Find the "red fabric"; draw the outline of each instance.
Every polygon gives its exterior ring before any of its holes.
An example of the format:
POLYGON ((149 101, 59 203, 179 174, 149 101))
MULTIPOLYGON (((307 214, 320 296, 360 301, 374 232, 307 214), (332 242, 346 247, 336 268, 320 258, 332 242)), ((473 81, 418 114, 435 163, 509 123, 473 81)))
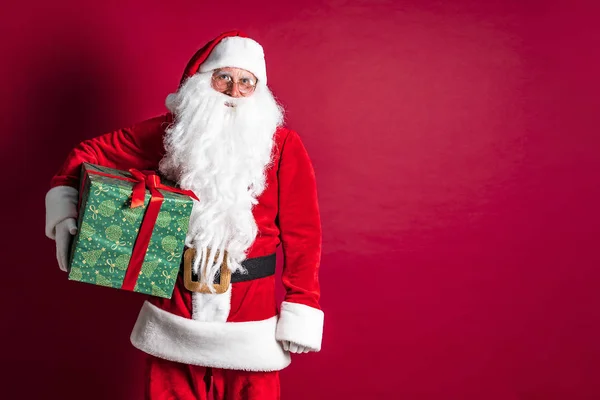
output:
POLYGON ((280 398, 279 372, 256 372, 227 370, 188 365, 177 363, 152 356, 148 356, 146 370, 146 400, 209 400, 209 390, 215 400, 275 400, 280 398))
MULTIPOLYGON (((174 290, 171 299, 153 296, 148 297, 149 302, 166 311, 185 318, 192 318, 192 296, 190 291, 185 288, 183 280, 182 274, 179 274, 174 286, 174 290)), ((233 286, 232 291, 233 293, 233 286)))
POLYGON ((308 155, 298 135, 292 133, 285 138, 278 174, 279 178, 279 209, 278 220, 280 228, 284 255, 293 262, 285 263, 282 277, 283 283, 287 290, 287 301, 298 302, 316 308, 320 308, 318 303, 320 292, 316 275, 317 271, 314 266, 318 264, 321 256, 321 233, 315 175, 308 155))
MULTIPOLYGON (((281 128, 275 133, 274 161, 267 172, 266 189, 258 199, 259 203, 254 207, 253 212, 259 231, 257 238, 249 250, 248 257, 258 257, 274 253, 281 243, 284 259, 282 278, 286 292, 285 301, 300 303, 319 309, 319 289, 318 274, 321 252, 321 228, 314 171, 308 155, 298 134, 286 128, 281 128)), ((143 170, 156 170, 164 152, 162 140, 164 130, 173 117, 168 114, 139 123, 132 127, 115 131, 80 143, 69 155, 61 168, 51 181, 51 186, 66 185, 78 187, 80 166, 84 161, 124 170, 132 168, 143 170)), ((261 279, 256 281, 233 284, 232 291, 230 321, 240 322, 258 320, 272 317, 276 312, 274 279, 261 279)), ((188 315, 189 309, 185 294, 175 293, 173 303, 151 298, 152 302, 162 308, 167 308, 179 315, 188 315)))
POLYGON ((124 170, 135 168, 139 170, 156 170, 159 160, 165 152, 160 134, 172 120, 170 113, 161 116, 146 120, 127 128, 117 130, 79 143, 70 153, 59 170, 51 180, 51 187, 63 185, 71 186, 78 189, 80 167, 83 162, 87 162, 124 170))

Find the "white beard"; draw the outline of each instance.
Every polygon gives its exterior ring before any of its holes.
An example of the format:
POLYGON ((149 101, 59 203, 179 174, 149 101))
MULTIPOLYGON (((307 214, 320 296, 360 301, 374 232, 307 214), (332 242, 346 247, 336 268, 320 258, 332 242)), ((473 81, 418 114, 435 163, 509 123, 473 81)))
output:
POLYGON ((167 97, 167 107, 175 116, 175 121, 166 131, 164 141, 166 153, 159 165, 159 171, 169 179, 178 183, 182 188, 194 191, 200 201, 194 203, 185 245, 196 250, 194 272, 199 274, 201 282, 209 284, 212 290, 212 283, 221 266, 225 249, 227 253, 227 263, 231 272, 244 271, 241 263, 247 256, 246 252, 255 240, 258 230, 252 211, 258 197, 265 190, 266 170, 272 162, 274 132, 283 122, 283 111, 267 87, 259 85, 251 96, 244 98, 233 98, 216 91, 210 85, 212 72, 194 74, 181 87, 178 92, 167 97), (226 101, 236 107, 225 106, 226 101))

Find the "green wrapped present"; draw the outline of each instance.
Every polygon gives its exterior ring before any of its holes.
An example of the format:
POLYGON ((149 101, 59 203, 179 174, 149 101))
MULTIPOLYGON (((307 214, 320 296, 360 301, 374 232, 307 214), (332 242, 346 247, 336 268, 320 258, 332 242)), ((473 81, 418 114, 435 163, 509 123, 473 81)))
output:
POLYGON ((192 192, 179 189, 175 184, 168 182, 161 183, 158 175, 133 169, 125 171, 84 163, 81 168, 78 231, 72 242, 69 263, 69 280, 138 292, 160 297, 171 298, 181 263, 193 202, 196 198, 192 192))

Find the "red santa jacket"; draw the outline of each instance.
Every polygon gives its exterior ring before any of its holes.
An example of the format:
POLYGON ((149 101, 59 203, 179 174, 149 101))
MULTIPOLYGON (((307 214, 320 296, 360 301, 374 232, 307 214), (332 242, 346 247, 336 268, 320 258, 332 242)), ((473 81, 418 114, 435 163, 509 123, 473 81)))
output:
MULTIPOLYGON (((318 277, 321 249, 321 228, 314 171, 306 150, 298 134, 286 128, 279 128, 275 134, 274 161, 267 171, 266 187, 253 210, 259 233, 248 253, 249 258, 273 254, 281 244, 284 257, 282 269, 282 282, 286 291, 285 299, 280 308, 275 302, 275 276, 231 284, 229 292, 218 295, 218 301, 208 300, 204 295, 188 292, 179 276, 172 299, 149 297, 144 303, 131 335, 132 344, 144 352, 163 358, 184 363, 221 368, 266 371, 284 369, 290 362, 289 353, 283 350, 280 342, 286 340, 305 346, 313 351, 320 351, 324 317, 319 305, 320 291, 318 277)), ((159 161, 164 154, 163 137, 165 129, 172 120, 171 113, 82 142, 73 149, 58 172, 51 181, 51 187, 46 196, 46 235, 53 239, 55 226, 65 219, 77 217, 77 202, 80 166, 85 162, 121 169, 157 170, 159 161)))

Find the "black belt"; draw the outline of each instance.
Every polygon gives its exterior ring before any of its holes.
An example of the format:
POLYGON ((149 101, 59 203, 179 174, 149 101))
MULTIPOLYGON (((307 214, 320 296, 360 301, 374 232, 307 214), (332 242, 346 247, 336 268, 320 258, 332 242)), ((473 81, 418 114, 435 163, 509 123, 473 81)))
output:
MULTIPOLYGON (((247 272, 246 273, 236 272, 231 275, 231 282, 234 283, 248 281, 262 278, 274 275, 276 270, 276 253, 265 256, 246 259, 241 263, 247 272)), ((218 280, 218 275, 216 279, 218 280)))
MULTIPOLYGON (((236 283, 254 280, 274 275, 276 270, 276 253, 264 256, 245 259, 241 264, 247 272, 242 272, 238 271, 231 274, 231 283, 236 283)), ((214 283, 219 283, 220 279, 220 270, 215 277, 214 283)), ((193 279, 197 281, 198 277, 197 274, 193 274, 193 279)), ((181 274, 183 268, 179 270, 181 274)))

